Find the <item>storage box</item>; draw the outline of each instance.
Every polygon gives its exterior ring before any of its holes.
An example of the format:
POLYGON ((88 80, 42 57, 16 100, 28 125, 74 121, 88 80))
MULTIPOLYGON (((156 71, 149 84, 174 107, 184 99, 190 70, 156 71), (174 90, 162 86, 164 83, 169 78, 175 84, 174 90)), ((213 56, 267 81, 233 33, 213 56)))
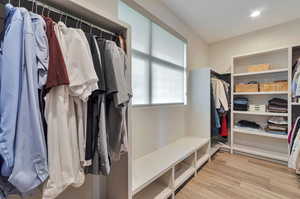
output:
POLYGON ((260 65, 256 65, 248 66, 248 72, 258 72, 270 70, 271 67, 270 64, 258 64, 260 65))
POLYGON ((276 91, 288 91, 288 81, 279 81, 275 82, 276 86, 277 84, 276 91))
POLYGON ((250 105, 249 106, 249 111, 252 112, 266 112, 267 108, 267 106, 265 105, 258 105, 252 104, 250 105))
POLYGON ((288 91, 288 82, 286 81, 278 81, 276 82, 261 83, 260 86, 260 92, 275 92, 284 91, 288 91))
POLYGON ((258 84, 237 84, 235 88, 235 92, 258 92, 258 88, 259 88, 258 84))

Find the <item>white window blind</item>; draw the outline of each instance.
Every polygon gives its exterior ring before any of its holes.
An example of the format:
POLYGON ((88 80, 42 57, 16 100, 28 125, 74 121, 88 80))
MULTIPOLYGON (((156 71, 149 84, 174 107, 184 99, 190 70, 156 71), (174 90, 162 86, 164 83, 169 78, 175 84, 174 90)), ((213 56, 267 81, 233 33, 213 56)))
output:
POLYGON ((133 105, 140 105, 171 104, 184 104, 186 97, 185 84, 186 86, 186 80, 185 76, 186 72, 186 43, 167 31, 121 1, 119 3, 119 18, 130 25, 132 29, 132 76, 133 98, 133 105))

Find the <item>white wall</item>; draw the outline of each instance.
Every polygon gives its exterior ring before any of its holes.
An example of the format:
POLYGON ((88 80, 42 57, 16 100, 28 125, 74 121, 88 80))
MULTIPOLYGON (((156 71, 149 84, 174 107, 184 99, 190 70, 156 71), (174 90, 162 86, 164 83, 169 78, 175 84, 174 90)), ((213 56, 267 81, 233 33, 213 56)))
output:
POLYGON ((231 66, 231 60, 232 56, 248 53, 276 48, 284 47, 289 45, 300 44, 300 19, 262 30, 254 32, 226 40, 209 45, 209 65, 219 72, 221 73, 230 71, 229 69, 231 66))
MULTIPOLYGON (((184 136, 186 132, 185 119, 186 121, 186 106, 160 106, 156 107, 151 107, 143 108, 139 107, 133 108, 133 145, 134 157, 136 158, 140 157, 157 149, 162 146, 174 141, 179 138, 184 136)), ((207 44, 197 36, 193 30, 181 21, 159 0, 136 0, 136 2, 161 20, 182 35, 188 40, 188 55, 187 60, 189 69, 196 67, 203 67, 208 65, 208 58, 207 54, 208 48, 207 44)))

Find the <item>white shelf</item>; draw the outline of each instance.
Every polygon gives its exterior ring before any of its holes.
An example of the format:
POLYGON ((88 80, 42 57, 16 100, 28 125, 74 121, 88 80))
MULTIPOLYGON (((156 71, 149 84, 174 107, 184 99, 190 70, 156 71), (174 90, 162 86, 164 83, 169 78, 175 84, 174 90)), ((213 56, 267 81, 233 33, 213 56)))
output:
POLYGON ((146 188, 135 196, 132 198, 137 199, 168 199, 172 194, 172 189, 168 187, 167 186, 157 182, 158 183, 153 183, 146 188))
POLYGON ((210 156, 209 154, 207 154, 203 155, 200 159, 197 160, 196 164, 196 168, 197 170, 201 167, 209 160, 210 156))
POLYGON ((288 113, 281 113, 265 112, 258 112, 242 111, 233 111, 234 114, 238 114, 251 115, 255 115, 270 116, 279 116, 288 117, 288 113))
POLYGON ((262 130, 253 130, 246 128, 239 128, 235 127, 233 130, 233 132, 238 133, 246 134, 250 135, 254 135, 268 137, 274 138, 287 140, 288 136, 286 135, 278 135, 269 133, 262 130))
POLYGON ((187 165, 183 167, 179 170, 177 171, 175 171, 175 180, 174 184, 176 190, 177 189, 183 184, 192 176, 195 174, 195 167, 194 169, 191 165, 187 165))
POLYGON ((136 160, 134 160, 133 167, 133 195, 139 192, 154 181, 165 173, 175 165, 186 158, 200 148, 208 143, 209 143, 209 139, 205 139, 196 137, 185 137, 180 139, 175 142, 164 147, 147 155, 136 160))
POLYGON ((268 71, 255 72, 251 72, 243 73, 233 74, 234 77, 251 76, 256 75, 268 74, 277 73, 288 72, 288 69, 286 68, 282 68, 284 69, 266 70, 268 71))
MULTIPOLYGON (((267 51, 251 53, 244 56, 235 56, 232 60, 233 65, 231 70, 232 74, 232 88, 231 86, 232 97, 241 96, 248 97, 252 104, 267 104, 269 99, 277 97, 286 99, 290 99, 290 90, 285 91, 267 92, 235 92, 234 87, 235 84, 243 82, 260 81, 271 82, 283 80, 287 80, 290 88, 291 78, 289 74, 290 72, 290 54, 291 50, 289 46, 288 48, 276 49, 267 50, 267 51), (270 64, 273 68, 269 70, 257 72, 247 72, 248 66, 260 64, 270 64)), ((288 150, 287 135, 280 135, 269 133, 268 131, 245 128, 234 126, 234 124, 240 120, 246 120, 266 124, 269 117, 284 117, 290 120, 290 106, 288 106, 286 113, 263 111, 265 112, 257 112, 252 110, 244 111, 232 110, 231 127, 232 125, 230 141, 231 145, 231 150, 237 151, 254 156, 263 157, 268 159, 286 162, 288 159, 288 150)), ((232 100, 231 104, 234 108, 234 101, 232 100)))
POLYGON ((234 92, 233 95, 287 95, 288 93, 288 91, 280 91, 276 92, 234 92))
POLYGON ((235 143, 234 148, 234 150, 241 152, 250 154, 255 155, 272 159, 287 162, 288 160, 288 154, 286 153, 281 153, 273 151, 269 151, 261 149, 254 147, 247 146, 241 145, 236 145, 235 143))
POLYGON ((292 102, 292 105, 296 106, 300 106, 300 103, 298 102, 292 102))

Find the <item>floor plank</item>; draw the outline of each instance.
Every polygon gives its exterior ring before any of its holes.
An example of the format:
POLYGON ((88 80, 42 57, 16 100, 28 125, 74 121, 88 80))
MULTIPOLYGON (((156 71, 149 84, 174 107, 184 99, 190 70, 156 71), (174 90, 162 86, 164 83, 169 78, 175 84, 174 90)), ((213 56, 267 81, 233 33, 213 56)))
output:
POLYGON ((176 199, 300 199, 300 177, 290 170, 286 166, 267 161, 257 159, 241 155, 232 154, 225 152, 219 152, 214 157, 212 161, 204 166, 195 178, 194 178, 176 195, 176 199))

